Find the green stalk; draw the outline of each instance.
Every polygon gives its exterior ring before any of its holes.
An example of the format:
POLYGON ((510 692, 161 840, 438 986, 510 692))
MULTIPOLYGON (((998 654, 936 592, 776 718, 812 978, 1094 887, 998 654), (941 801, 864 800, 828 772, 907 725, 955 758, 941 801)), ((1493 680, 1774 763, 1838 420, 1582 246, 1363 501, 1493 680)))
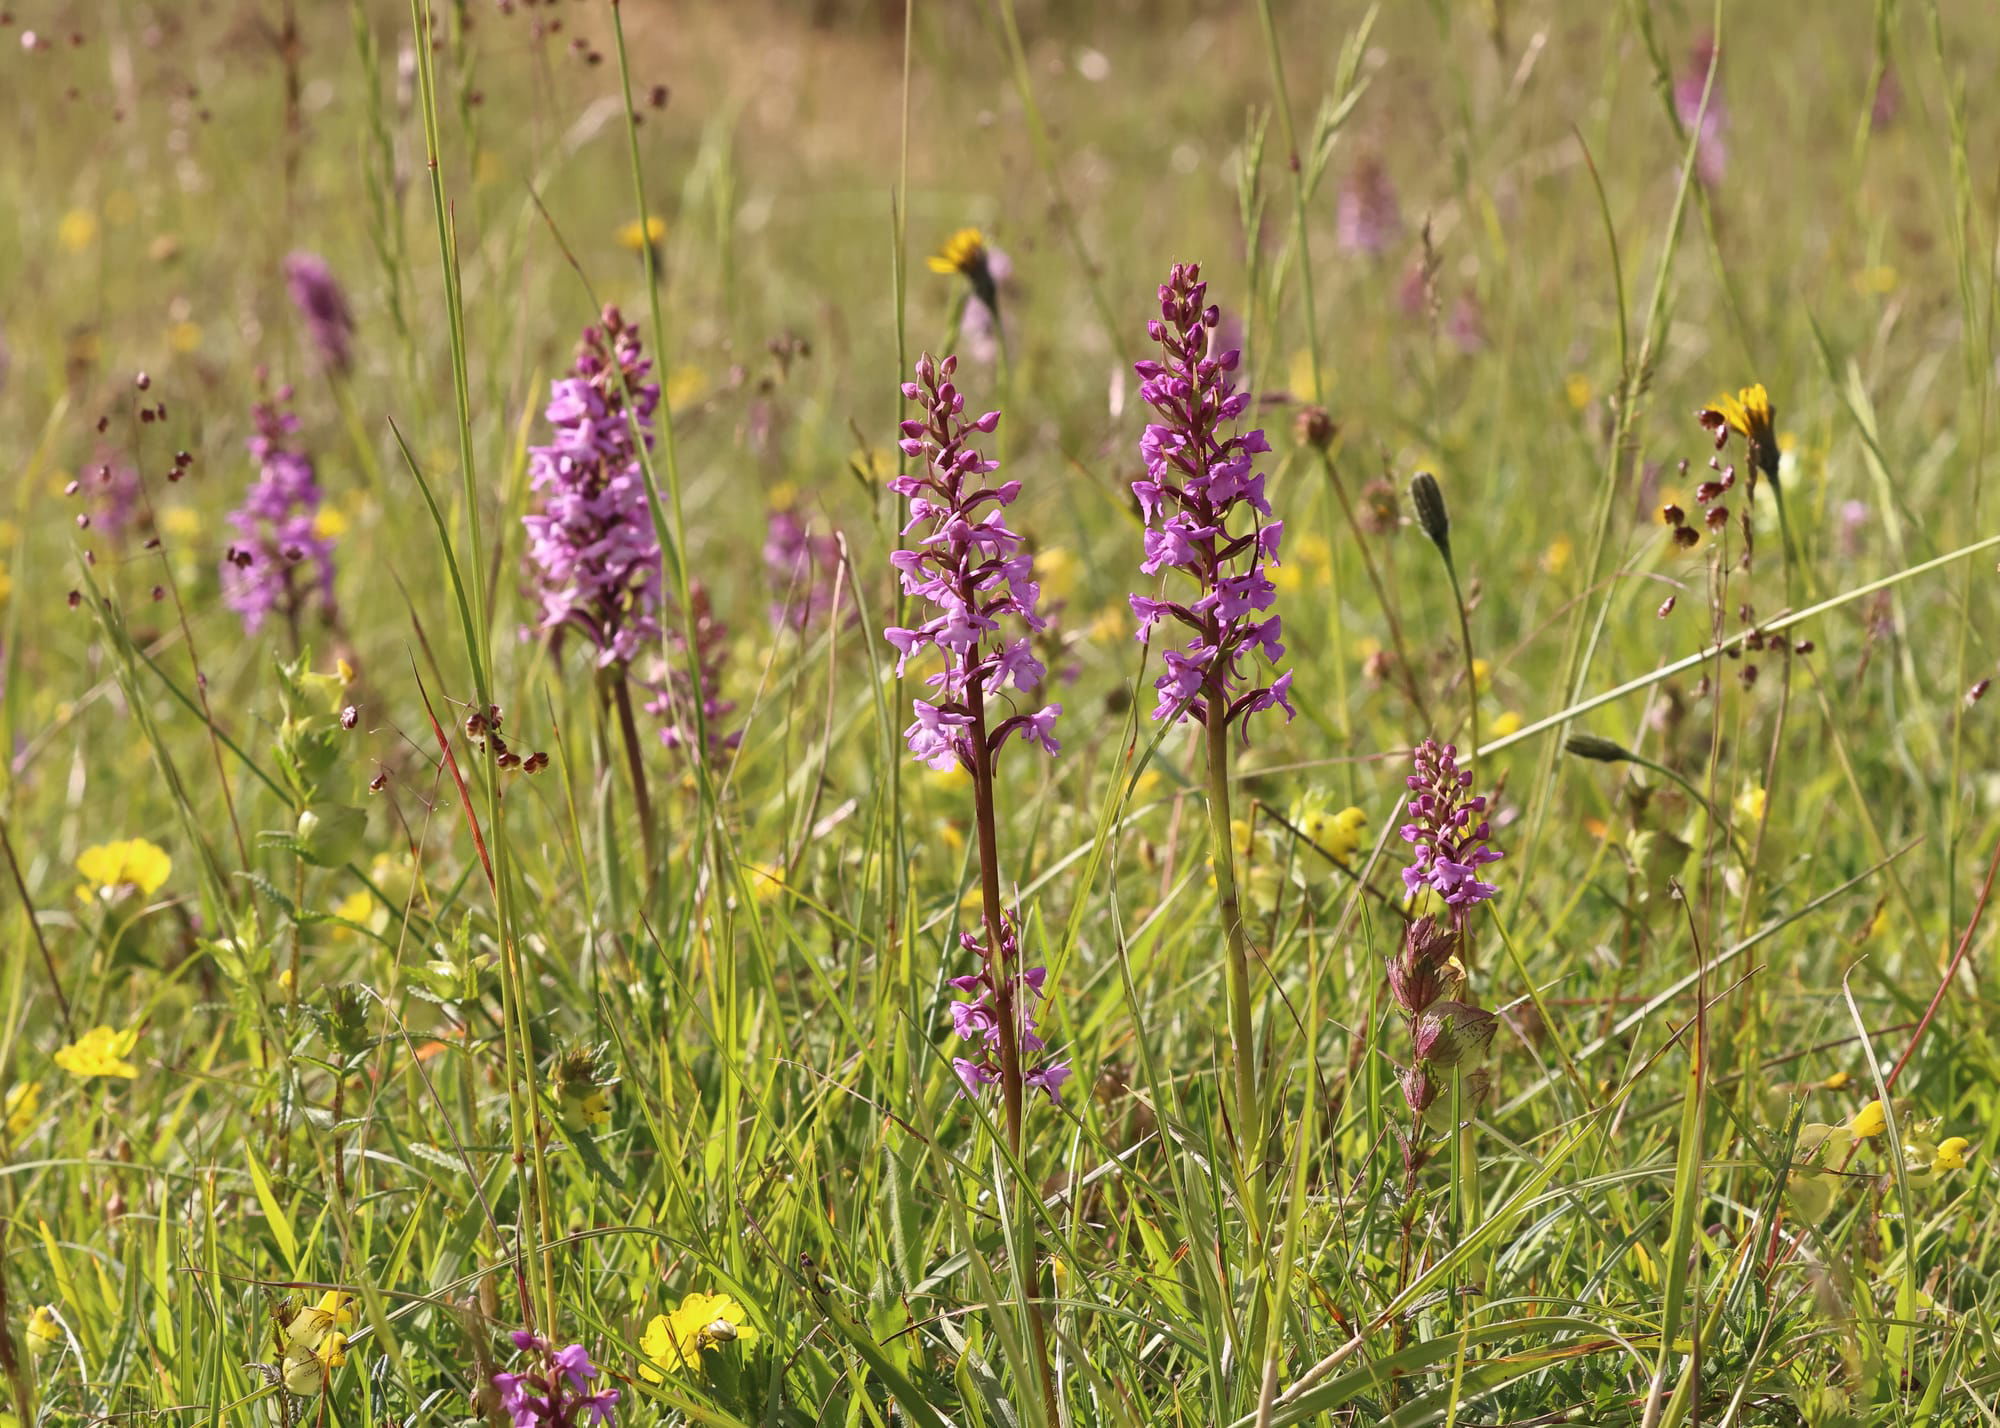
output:
POLYGON ((1229 1021, 1232 1047, 1235 1130, 1241 1152, 1246 1218, 1253 1244, 1260 1232, 1263 1214, 1261 1115, 1252 1012, 1253 989, 1247 941, 1242 924, 1235 871, 1230 799, 1227 694, 1213 678, 1206 693, 1207 713, 1208 804, 1213 863, 1226 942, 1229 1021))

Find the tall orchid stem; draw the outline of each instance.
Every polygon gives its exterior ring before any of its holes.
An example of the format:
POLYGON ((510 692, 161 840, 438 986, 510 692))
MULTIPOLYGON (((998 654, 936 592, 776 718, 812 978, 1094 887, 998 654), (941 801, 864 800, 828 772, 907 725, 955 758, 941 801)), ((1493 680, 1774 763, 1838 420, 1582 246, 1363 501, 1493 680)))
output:
POLYGON ((649 891, 659 866, 656 857, 656 829, 639 736, 631 701, 629 677, 621 666, 613 672, 613 697, 624 744, 633 791, 635 810, 640 827, 645 869, 644 885, 649 891))
POLYGON ((1233 1067, 1236 1132, 1242 1152, 1244 1198, 1253 1239, 1259 1231, 1264 1213, 1261 1109, 1251 1006, 1253 993, 1248 947, 1242 921, 1235 873, 1229 781, 1228 693, 1212 682, 1206 693, 1208 796, 1213 861, 1228 958, 1228 995, 1233 1067))
MULTIPOLYGON (((970 736, 975 817, 989 983, 993 990, 998 1027, 1004 1126, 1009 1152, 1017 1165, 1023 1161, 1024 1089, 1020 1042, 1021 1030, 1013 968, 1007 965, 1005 926, 999 869, 992 751, 987 732, 982 684, 976 676, 969 683, 966 699, 971 721, 970 736)), ((1030 1335, 1030 1349, 1049 1428, 1056 1428, 1061 1421, 1040 1300, 1042 1293, 1036 1241, 1035 1212, 1025 1204, 1033 1185, 1024 1179, 1014 1216, 1016 1279, 1023 1287, 1023 1309, 1030 1335)))

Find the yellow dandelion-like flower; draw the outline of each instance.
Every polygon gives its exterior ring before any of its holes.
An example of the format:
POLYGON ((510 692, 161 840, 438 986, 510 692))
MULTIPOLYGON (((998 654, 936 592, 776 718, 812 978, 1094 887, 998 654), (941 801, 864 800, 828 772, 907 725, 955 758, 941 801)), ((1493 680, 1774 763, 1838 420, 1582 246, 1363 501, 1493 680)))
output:
POLYGON ((1754 465, 1767 476, 1776 477, 1780 452, 1774 429, 1775 409, 1764 386, 1756 384, 1741 389, 1734 397, 1723 393, 1703 413, 1704 423, 1713 428, 1718 420, 1728 430, 1744 438, 1754 465))
POLYGON ((636 219, 627 222, 618 229, 617 240, 621 247, 636 253, 650 246, 656 247, 664 239, 667 229, 663 219, 655 215, 647 218, 642 222, 636 219))
POLYGON ((5 1139, 10 1142, 17 1140, 31 1128, 38 1112, 42 1085, 39 1081, 15 1082, 9 1087, 0 1108, 0 1118, 4 1118, 5 1139))
POLYGON ((31 1355, 39 1359, 49 1351, 60 1346, 64 1337, 63 1329, 52 1306, 44 1304, 36 1307, 26 1320, 25 1333, 31 1355))
POLYGON ((322 506, 314 518, 312 527, 315 536, 325 540, 337 540, 348 532, 350 525, 347 515, 334 506, 322 506))
POLYGON ((1878 1099, 1872 1100, 1851 1118, 1846 1128, 1855 1140, 1867 1139, 1885 1132, 1887 1125, 1887 1118, 1882 1102, 1878 1099))
POLYGON ((987 262, 987 252, 983 233, 978 228, 966 227, 958 230, 948 237, 937 252, 927 259, 927 265, 932 272, 942 275, 959 274, 972 275, 976 269, 985 269, 987 262))
POLYGON ((59 222, 57 236, 61 246, 72 253, 81 252, 94 244, 98 235, 99 227, 97 219, 93 213, 80 208, 68 211, 59 222))
POLYGON ((1509 710, 1501 713, 1490 724, 1489 732, 1492 737, 1503 737, 1516 733, 1524 724, 1523 718, 1518 712, 1509 710))
POLYGON ((165 883, 171 871, 171 859, 161 848, 145 839, 130 839, 88 847, 76 860, 76 869, 87 881, 78 894, 87 900, 93 896, 109 900, 123 895, 126 890, 135 888, 144 896, 150 897, 165 883))
POLYGON ((748 1321, 747 1312, 731 1296, 696 1292, 688 1294, 669 1315, 654 1316, 641 1339, 641 1352, 652 1363, 639 1365, 640 1375, 651 1382, 662 1382, 666 1376, 698 1368, 702 1352, 733 1343, 745 1349, 757 1343, 758 1332, 748 1321))
POLYGON ((58 1049, 54 1054, 56 1065, 80 1078, 115 1077, 133 1080, 138 1074, 138 1068, 124 1059, 135 1048, 139 1033, 136 1026, 121 1031, 101 1024, 91 1029, 75 1042, 58 1049))

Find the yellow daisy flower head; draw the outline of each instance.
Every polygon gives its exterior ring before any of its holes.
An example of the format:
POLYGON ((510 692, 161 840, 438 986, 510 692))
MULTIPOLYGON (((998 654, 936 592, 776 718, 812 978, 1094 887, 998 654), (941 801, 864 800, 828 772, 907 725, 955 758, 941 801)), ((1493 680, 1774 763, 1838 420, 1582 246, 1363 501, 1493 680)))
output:
POLYGON ((10 1085, 0 1106, 0 1122, 4 1122, 4 1139, 8 1142, 16 1141, 31 1128, 38 1112, 42 1084, 38 1081, 22 1081, 10 1085))
POLYGON ((44 1304, 36 1307, 28 1317, 25 1327, 25 1334, 31 1356, 39 1359, 49 1351, 61 1345, 64 1337, 63 1330, 52 1306, 44 1304))
POLYGON ((630 251, 639 252, 650 246, 656 247, 664 239, 667 229, 663 219, 656 215, 647 217, 643 222, 636 219, 623 224, 618 231, 617 240, 620 246, 630 251))
POLYGON ((641 1352, 651 1364, 640 1364, 640 1374, 650 1382, 662 1382, 665 1376, 698 1368, 702 1353, 731 1343, 746 1349, 757 1342, 758 1332, 748 1321, 747 1311, 728 1295, 690 1292, 669 1315, 654 1316, 641 1339, 641 1352))
POLYGON ((1745 440, 1753 467, 1771 479, 1777 476, 1780 450, 1774 431, 1775 409, 1764 386, 1755 384, 1741 389, 1734 395, 1722 394, 1698 415, 1701 423, 1711 431, 1719 451, 1732 432, 1745 440))
POLYGON ((138 1068, 124 1059, 136 1046, 139 1030, 136 1026, 120 1030, 102 1024, 89 1030, 75 1042, 60 1048, 54 1053, 54 1060, 59 1067, 82 1079, 105 1077, 132 1079, 138 1075, 138 1068))
POLYGON ((86 880, 78 895, 86 900, 96 897, 111 902, 133 888, 149 898, 165 883, 171 871, 171 858, 160 848, 146 839, 136 838, 88 847, 77 859, 75 866, 86 880))
POLYGON ((987 246, 982 231, 971 226, 957 230, 945 240, 939 251, 928 258, 927 265, 932 272, 942 275, 961 274, 968 279, 976 296, 989 308, 997 312, 997 293, 989 262, 987 246))

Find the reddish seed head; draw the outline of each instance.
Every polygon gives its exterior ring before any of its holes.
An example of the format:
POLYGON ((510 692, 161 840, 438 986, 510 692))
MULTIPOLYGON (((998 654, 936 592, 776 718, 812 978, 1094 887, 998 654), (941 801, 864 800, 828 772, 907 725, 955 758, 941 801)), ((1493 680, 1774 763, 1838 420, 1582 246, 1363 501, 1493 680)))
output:
POLYGON ((1670 595, 1658 608, 1656 613, 1659 618, 1665 618, 1674 610, 1678 597, 1670 595))
POLYGON ((1685 524, 1685 512, 1678 504, 1668 503, 1662 507, 1661 516, 1664 523, 1677 527, 1685 524))
POLYGON ((1974 684, 1967 693, 1966 700, 1969 705, 1979 702, 1988 690, 1992 682, 1991 677, 1981 679, 1974 684))

